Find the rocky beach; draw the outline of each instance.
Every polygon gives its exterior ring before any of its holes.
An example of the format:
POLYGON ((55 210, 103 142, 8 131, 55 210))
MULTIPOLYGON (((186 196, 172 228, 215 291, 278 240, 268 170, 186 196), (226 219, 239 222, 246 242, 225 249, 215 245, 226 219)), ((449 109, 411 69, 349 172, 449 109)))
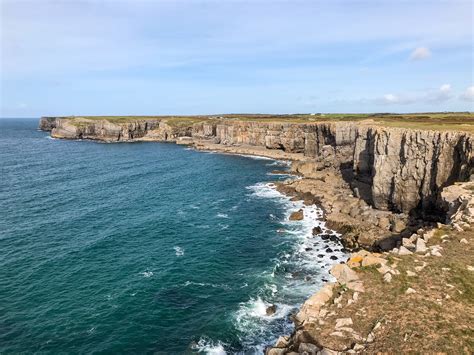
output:
MULTIPOLYGON (((303 208, 290 217, 296 219, 309 218, 302 212, 314 204, 322 209, 325 226, 340 233, 340 239, 346 251, 353 251, 344 263, 334 265, 331 270, 332 279, 306 301, 292 319, 295 325, 293 334, 283 334, 276 343, 266 348, 266 353, 274 355, 291 353, 322 354, 388 351, 415 351, 417 343, 427 352, 442 346, 443 336, 453 340, 446 349, 456 352, 472 350, 472 330, 468 325, 472 320, 472 237, 471 226, 474 216, 474 182, 470 182, 474 166, 473 135, 460 126, 455 130, 421 129, 385 125, 373 119, 354 121, 320 121, 263 120, 255 117, 194 117, 184 119, 157 117, 135 119, 131 118, 114 119, 86 117, 43 117, 38 125, 41 130, 50 131, 53 138, 94 140, 105 142, 162 141, 188 145, 198 150, 259 156, 291 161, 290 173, 301 177, 276 183, 276 189, 295 200, 303 201, 303 208), (405 314, 416 314, 431 301, 433 310, 424 312, 423 316, 430 317, 436 309, 449 307, 456 312, 469 314, 451 334, 444 334, 442 330, 434 334, 411 319, 406 319, 405 314), (401 326, 407 328, 405 332, 397 331, 401 326)), ((314 238, 335 238, 316 227, 313 231, 314 238)), ((445 325, 451 321, 441 316, 445 325)))

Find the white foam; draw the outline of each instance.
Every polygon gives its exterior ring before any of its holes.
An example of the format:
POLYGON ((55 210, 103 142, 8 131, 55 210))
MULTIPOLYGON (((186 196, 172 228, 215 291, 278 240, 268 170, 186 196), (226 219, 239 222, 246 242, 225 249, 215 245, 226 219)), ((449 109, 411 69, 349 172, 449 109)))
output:
POLYGON ((153 272, 151 271, 146 271, 142 272, 139 274, 146 278, 152 277, 153 276, 153 272))
POLYGON ((256 155, 242 154, 232 154, 235 155, 240 156, 256 160, 262 160, 275 161, 275 159, 268 157, 256 155))
POLYGON ((210 287, 215 288, 219 288, 228 290, 232 288, 226 284, 221 284, 203 283, 191 281, 186 281, 183 286, 187 287, 190 286, 210 287))
POLYGON ((217 217, 222 218, 229 218, 228 214, 222 213, 217 213, 217 217))
POLYGON ((289 197, 282 194, 276 190, 275 183, 258 183, 247 187, 250 192, 249 196, 255 198, 269 198, 281 203, 286 211, 284 219, 280 221, 283 228, 279 228, 278 240, 291 246, 274 259, 273 269, 262 273, 261 277, 265 279, 265 283, 247 302, 241 303, 234 315, 234 323, 239 335, 242 344, 246 350, 264 351, 265 346, 274 342, 281 333, 282 326, 290 333, 294 325, 288 321, 287 316, 298 308, 304 300, 319 289, 323 283, 323 279, 332 280, 329 271, 331 265, 339 262, 347 257, 345 253, 340 251, 341 245, 337 241, 323 240, 312 235, 313 228, 319 226, 324 233, 333 232, 328 230, 322 220, 323 212, 317 205, 305 206, 302 201, 291 201, 289 197), (304 217, 302 221, 289 221, 290 213, 302 209, 304 217), (276 313, 272 315, 266 315, 266 309, 271 304, 277 305, 276 313), (333 252, 325 252, 328 247, 332 248, 333 252), (336 256, 336 261, 330 258, 336 256))
POLYGON ((258 183, 247 187, 245 188, 251 191, 252 191, 251 196, 254 196, 260 198, 267 198, 278 199, 282 201, 286 201, 290 199, 288 198, 279 192, 275 189, 275 184, 271 183, 258 183))
POLYGON ((184 255, 184 249, 178 246, 176 246, 173 248, 175 251, 175 253, 177 257, 184 255))
POLYGON ((198 343, 193 346, 193 349, 198 351, 199 353, 203 353, 211 355, 223 355, 227 354, 224 348, 225 343, 224 345, 223 343, 219 341, 215 342, 209 339, 205 338, 201 338, 198 342, 198 343))

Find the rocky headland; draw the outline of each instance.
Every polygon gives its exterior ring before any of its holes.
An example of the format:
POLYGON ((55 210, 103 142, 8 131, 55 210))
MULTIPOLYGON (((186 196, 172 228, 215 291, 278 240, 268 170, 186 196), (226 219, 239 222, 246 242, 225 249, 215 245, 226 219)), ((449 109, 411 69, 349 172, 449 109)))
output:
MULTIPOLYGON (((443 288, 430 280, 427 270, 434 269, 446 274, 442 269, 456 270, 469 279, 458 285, 447 276, 445 283, 453 287, 423 295, 428 301, 433 294, 435 307, 455 301, 459 295, 472 295, 472 253, 465 253, 474 242, 470 230, 474 215, 474 183, 469 182, 474 166, 474 134, 461 130, 410 129, 380 125, 372 120, 357 121, 276 122, 217 117, 207 117, 187 120, 161 117, 109 120, 105 118, 69 117, 43 117, 38 128, 51 132, 51 137, 67 139, 88 139, 106 142, 139 141, 164 141, 190 145, 198 149, 219 151, 225 153, 259 155, 292 161, 291 171, 303 178, 278 184, 279 191, 311 204, 316 203, 322 207, 327 226, 342 233, 343 245, 354 252, 345 264, 335 265, 331 272, 337 282, 327 284, 317 293, 308 299, 294 318, 295 330, 293 334, 281 337, 274 346, 267 350, 267 354, 307 353, 305 354, 374 351, 417 351, 412 334, 400 336, 404 344, 389 343, 397 336, 392 331, 401 325, 397 323, 398 302, 421 302, 422 287, 443 288), (452 262, 459 248, 466 257, 452 262), (384 310, 385 299, 393 303, 384 310)), ((461 327, 457 339, 472 338, 472 333, 461 327)), ((454 350, 473 348, 462 341, 454 350)), ((472 298, 468 303, 472 312, 472 298)), ((407 329, 413 324, 406 322, 407 329)))

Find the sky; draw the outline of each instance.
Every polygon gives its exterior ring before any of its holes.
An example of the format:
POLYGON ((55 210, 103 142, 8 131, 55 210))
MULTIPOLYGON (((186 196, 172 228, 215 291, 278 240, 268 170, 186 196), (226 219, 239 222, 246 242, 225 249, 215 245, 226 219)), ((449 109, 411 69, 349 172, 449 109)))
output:
POLYGON ((189 1, 114 0, 98 1, 1 0, 1 60, 0 117, 37 117, 45 115, 130 115, 245 113, 388 112, 474 111, 474 0, 364 0, 278 1, 274 0, 232 1, 189 1))

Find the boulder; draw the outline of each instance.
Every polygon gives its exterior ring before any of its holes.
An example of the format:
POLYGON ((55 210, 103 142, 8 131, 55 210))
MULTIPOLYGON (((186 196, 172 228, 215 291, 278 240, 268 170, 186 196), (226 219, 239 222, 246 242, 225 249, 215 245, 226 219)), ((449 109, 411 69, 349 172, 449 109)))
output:
POLYGON ((364 267, 374 265, 385 265, 387 262, 387 260, 383 258, 371 255, 367 255, 362 261, 362 266, 364 267))
POLYGON ((397 218, 397 219, 394 220, 391 225, 391 231, 395 233, 400 233, 405 229, 406 225, 406 223, 402 220, 397 218))
POLYGON ((289 220, 294 221, 299 221, 304 219, 304 214, 302 209, 299 209, 301 210, 291 213, 289 220))
POLYGON ((410 255, 413 253, 405 247, 404 246, 400 246, 399 250, 398 251, 398 255, 402 256, 406 255, 410 255))
POLYGON ((312 355, 316 355, 321 349, 321 348, 314 344, 310 343, 300 343, 299 347, 298 348, 298 352, 299 354, 312 355))
POLYGON ((390 226, 390 222, 389 218, 385 217, 380 217, 378 220, 378 225, 381 229, 385 230, 389 230, 390 226))
POLYGON ((336 264, 331 268, 330 273, 336 278, 339 283, 343 284, 347 284, 352 281, 358 281, 359 277, 355 271, 353 271, 350 267, 345 264, 336 264))
POLYGON ((312 231, 312 235, 317 235, 323 232, 322 231, 322 230, 320 226, 315 226, 317 227, 314 227, 312 231))
POLYGON ((418 253, 422 253, 422 254, 426 253, 427 249, 425 241, 421 238, 418 238, 416 242, 415 252, 418 253))
POLYGON ((277 309, 276 305, 271 305, 266 308, 266 314, 267 316, 272 315, 276 313, 276 307, 277 309))
POLYGON ((266 355, 282 355, 286 354, 287 350, 286 348, 278 348, 274 347, 276 348, 270 348, 266 350, 266 355))
POLYGON ((307 320, 313 318, 317 318, 319 314, 320 309, 333 295, 333 290, 335 283, 324 284, 323 288, 306 300, 298 313, 295 317, 295 324, 302 324, 307 320))
POLYGON ((289 337, 287 336, 280 336, 276 342, 275 345, 276 348, 284 348, 288 347, 289 343, 289 337))
POLYGON ((351 318, 339 318, 341 319, 336 319, 336 323, 335 328, 339 328, 347 326, 353 325, 353 322, 351 318))

